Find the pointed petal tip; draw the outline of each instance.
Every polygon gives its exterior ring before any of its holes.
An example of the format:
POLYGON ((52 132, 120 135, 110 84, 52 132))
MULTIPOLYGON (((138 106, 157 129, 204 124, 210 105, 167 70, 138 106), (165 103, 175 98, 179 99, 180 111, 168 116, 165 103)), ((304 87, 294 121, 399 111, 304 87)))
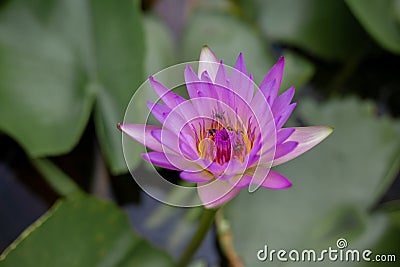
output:
POLYGON ((329 135, 333 133, 334 129, 334 127, 330 126, 319 126, 321 129, 321 136, 323 136, 323 139, 327 138, 329 135))
POLYGON ((149 107, 151 107, 156 103, 154 103, 150 101, 146 101, 146 105, 149 107))
POLYGON ((306 127, 295 127, 294 133, 287 139, 290 141, 295 141, 299 143, 299 144, 293 151, 282 157, 274 161, 273 166, 279 165, 299 156, 312 148, 321 142, 329 136, 333 131, 333 127, 325 126, 310 126, 306 127))
POLYGON ((244 63, 244 58, 242 53, 240 53, 234 66, 235 69, 238 70, 243 73, 247 75, 247 71, 245 61, 244 63))
POLYGON ((280 190, 288 188, 292 186, 292 182, 287 178, 283 175, 274 171, 270 171, 269 176, 270 177, 267 177, 262 186, 271 189, 276 190, 280 190))
POLYGON ((186 64, 185 69, 186 73, 188 71, 194 72, 191 66, 189 65, 191 64, 186 64))
POLYGON ((269 189, 277 190, 281 190, 286 189, 292 187, 293 184, 292 183, 290 180, 287 180, 287 183, 283 185, 282 184, 280 188, 271 188, 269 189))
POLYGON ((142 153, 141 155, 142 159, 149 161, 148 159, 149 159, 148 153, 142 153))
POLYGON ((120 131, 124 133, 128 133, 126 124, 120 123, 119 124, 118 122, 117 127, 120 131))
POLYGON ((314 128, 316 133, 318 133, 318 135, 320 138, 324 138, 321 141, 331 134, 334 130, 334 127, 330 126, 307 126, 314 128))
POLYGON ((200 57, 199 61, 213 62, 218 63, 219 61, 217 57, 213 51, 206 45, 205 44, 202 48, 200 55, 200 57))
POLYGON ((260 167, 262 169, 256 170, 256 171, 251 182, 251 185, 249 185, 249 192, 254 192, 260 186, 266 188, 277 190, 285 189, 292 186, 292 182, 287 178, 283 175, 268 168, 264 168, 260 167))
POLYGON ((159 84, 154 78, 153 76, 149 76, 149 78, 148 79, 152 87, 155 88, 155 86, 158 86, 159 84))

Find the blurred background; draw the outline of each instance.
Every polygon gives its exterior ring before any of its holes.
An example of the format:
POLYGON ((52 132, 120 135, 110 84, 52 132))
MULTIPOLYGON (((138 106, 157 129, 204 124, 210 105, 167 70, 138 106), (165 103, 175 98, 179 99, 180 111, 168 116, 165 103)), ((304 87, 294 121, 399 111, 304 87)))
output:
MULTIPOLYGON (((243 53, 248 69, 258 84, 281 54, 287 59, 282 90, 295 85, 297 108, 288 126, 329 125, 336 130, 326 141, 301 157, 279 167, 279 171, 293 181, 293 187, 283 191, 259 190, 251 195, 245 190, 225 207, 191 266, 241 266, 284 265, 278 262, 259 262, 255 254, 266 245, 275 249, 324 249, 335 247, 337 238, 346 238, 349 249, 370 249, 376 254, 397 255, 397 263, 385 263, 384 266, 398 266, 400 252, 400 0, 204 0, 120 0, 1 0, 0 5, 0 223, 0 266, 172 266, 193 233, 202 209, 181 209, 163 205, 142 192, 129 174, 122 154, 121 135, 116 126, 120 122, 131 97, 148 76, 174 64, 198 59, 201 47, 206 44, 228 65, 233 65, 239 53, 243 53)), ((336 266, 380 266, 384 263, 342 262, 336 266)), ((159 170, 164 175, 177 180, 177 172, 159 170)), ((144 168, 139 154, 133 166, 144 168)))

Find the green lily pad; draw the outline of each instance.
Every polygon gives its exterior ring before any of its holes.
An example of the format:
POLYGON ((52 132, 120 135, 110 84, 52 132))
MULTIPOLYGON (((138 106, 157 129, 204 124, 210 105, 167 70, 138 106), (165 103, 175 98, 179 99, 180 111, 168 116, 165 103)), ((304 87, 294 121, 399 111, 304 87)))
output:
POLYGON ((74 50, 64 42, 57 33, 48 30, 29 8, 20 1, 11 1, 3 7, 0 16, 0 130, 14 138, 26 151, 30 156, 35 157, 47 155, 55 155, 69 152, 78 141, 87 123, 93 104, 94 92, 88 85, 88 78, 84 71, 84 67, 75 54, 74 50))
POLYGON ((384 48, 396 54, 400 54, 400 23, 399 16, 400 12, 399 1, 395 0, 367 1, 357 0, 347 0, 345 1, 355 16, 363 26, 368 33, 384 48))
MULTIPOLYGON (((385 213, 379 212, 371 213, 370 209, 393 180, 395 176, 389 177, 385 176, 400 146, 398 137, 400 132, 400 122, 386 118, 376 118, 372 105, 353 99, 331 101, 320 105, 310 101, 301 101, 298 112, 306 125, 330 125, 335 127, 334 133, 318 146, 300 157, 277 168, 277 170, 293 181, 293 187, 279 192, 262 188, 251 194, 243 190, 238 197, 226 206, 226 214, 232 228, 236 250, 247 266, 261 266, 267 263, 257 260, 257 251, 268 245, 270 249, 316 249, 332 247, 336 249, 336 239, 345 238, 352 248, 365 249, 377 244, 387 232, 391 232, 388 217, 385 213)), ((292 264, 275 261, 267 264, 274 266, 292 264)), ((395 234, 390 242, 398 245, 395 234)))
POLYGON ((127 216, 113 204, 90 196, 80 196, 71 200, 60 201, 46 214, 25 231, 0 257, 0 267, 17 266, 37 266, 44 267, 83 266, 87 267, 96 266, 113 266, 117 267, 134 266, 159 266, 163 267, 174 266, 172 259, 165 253, 151 245, 132 231, 127 216))
POLYGON ((126 163, 123 157, 122 148, 121 133, 116 129, 116 124, 123 121, 124 112, 134 92, 144 80, 144 35, 142 22, 139 10, 139 1, 134 1, 128 0, 115 2, 106 0, 102 1, 92 0, 92 16, 95 48, 93 52, 97 62, 97 78, 101 84, 99 95, 96 105, 95 115, 96 129, 107 160, 114 174, 122 173, 127 171, 126 163))
POLYGON ((104 153, 111 170, 115 174, 127 171, 122 151, 121 135, 116 126, 118 122, 122 122, 125 109, 132 95, 143 81, 144 67, 144 36, 138 1, 125 0, 116 2, 103 0, 98 1, 90 0, 32 1, 14 0, 7 3, 0 14, 0 129, 17 140, 32 157, 40 157, 68 153, 79 140, 93 108, 94 96, 97 96, 95 107, 95 121, 97 133, 104 153))
POLYGON ((148 76, 153 75, 161 70, 170 66, 176 62, 176 57, 172 34, 166 26, 162 22, 160 19, 153 15, 144 16, 144 26, 146 38, 146 75, 148 76))

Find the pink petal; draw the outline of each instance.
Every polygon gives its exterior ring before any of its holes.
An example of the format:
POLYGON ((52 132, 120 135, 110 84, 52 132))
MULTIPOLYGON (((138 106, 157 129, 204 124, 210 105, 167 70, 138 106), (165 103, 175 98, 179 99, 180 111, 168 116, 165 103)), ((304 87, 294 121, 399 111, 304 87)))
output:
POLYGON ((151 136, 151 132, 154 130, 162 129, 160 128, 162 127, 158 126, 139 124, 119 124, 119 129, 130 137, 151 149, 157 151, 162 151, 162 148, 161 143, 151 136))
POLYGON ((161 152, 151 152, 143 154, 142 153, 142 158, 147 161, 151 162, 153 164, 167 169, 176 170, 180 170, 180 169, 173 165, 167 157, 165 153, 161 152))
POLYGON ((190 134, 191 130, 186 127, 189 120, 186 119, 182 117, 182 115, 178 112, 178 109, 174 109, 174 110, 170 112, 163 123, 163 126, 172 132, 177 136, 182 132, 190 134))
POLYGON ((160 143, 162 144, 163 149, 168 151, 170 150, 179 155, 183 153, 185 153, 187 157, 193 159, 197 159, 198 157, 197 153, 187 144, 186 143, 186 139, 181 135, 180 134, 181 138, 177 138, 179 137, 167 129, 158 129, 151 131, 151 135, 160 143))
POLYGON ((246 170, 248 166, 247 165, 248 162, 244 161, 245 162, 241 162, 235 159, 231 159, 230 161, 226 163, 226 167, 224 170, 223 174, 219 177, 216 179, 226 180, 231 178, 239 173, 244 173, 246 170))
POLYGON ((277 133, 276 139, 276 143, 277 145, 282 143, 288 139, 291 134, 295 131, 295 128, 281 128, 277 133))
MULTIPOLYGON (((276 122, 276 128, 279 129, 284 125, 292 113, 295 108, 297 104, 298 103, 292 103, 284 110, 283 111, 283 112, 278 115, 276 115, 276 119, 275 124, 276 122)), ((273 115, 275 116, 275 114, 273 115)))
POLYGON ((266 167, 261 166, 257 166, 254 170, 252 177, 251 183, 249 187, 249 192, 253 192, 260 186, 273 189, 283 189, 288 187, 291 186, 291 182, 286 178, 282 175, 273 171, 266 167))
MULTIPOLYGON (((215 84, 216 84, 224 88, 229 88, 229 77, 227 72, 222 62, 223 61, 221 61, 218 68, 215 80, 215 84)), ((222 92, 217 91, 218 99, 221 100, 223 99, 223 95, 222 92)))
POLYGON ((208 46, 204 46, 201 51, 199 61, 198 73, 198 77, 201 77, 202 74, 205 70, 209 74, 211 79, 215 81, 216 74, 218 69, 218 64, 219 60, 218 59, 214 53, 208 46))
POLYGON ((270 169, 267 176, 260 185, 261 186, 266 188, 275 189, 284 189, 290 187, 292 184, 290 180, 289 180, 284 176, 283 175, 271 170, 270 169))
POLYGON ((198 97, 208 97, 218 99, 218 95, 214 87, 213 88, 213 83, 208 74, 205 70, 201 76, 201 79, 195 74, 191 66, 187 65, 184 72, 185 81, 188 93, 191 99, 198 97))
MULTIPOLYGON (((180 114, 180 117, 184 118, 185 121, 188 122, 199 117, 199 113, 197 111, 194 107, 193 103, 190 101, 186 101, 182 103, 181 103, 175 107, 172 111, 180 114)), ((200 98, 195 98, 198 99, 200 98)))
POLYGON ((197 172, 188 172, 184 171, 180 173, 181 180, 182 179, 191 182, 206 182, 213 178, 213 176, 209 173, 205 171, 197 172))
POLYGON ((185 143, 186 142, 180 142, 179 147, 183 154, 190 158, 190 159, 195 160, 199 159, 199 157, 198 152, 193 149, 190 145, 185 143))
POLYGON ((277 145, 276 147, 274 159, 278 159, 286 155, 291 152, 298 146, 298 142, 290 141, 285 141, 287 142, 277 145))
POLYGON ((163 105, 157 103, 147 102, 148 107, 156 118, 166 127, 170 129, 178 130, 182 128, 186 123, 186 122, 198 117, 198 114, 190 101, 186 101, 181 103, 175 107, 171 110, 170 108, 163 105))
POLYGON ((226 181, 215 180, 208 183, 198 183, 197 189, 200 198, 203 204, 207 208, 212 208, 220 205, 230 200, 237 195, 241 188, 234 188, 230 183, 226 181))
POLYGON ((209 76, 207 72, 206 70, 202 75, 200 80, 203 82, 200 84, 202 89, 201 90, 202 95, 200 96, 204 96, 216 99, 218 99, 218 90, 214 85, 214 83, 209 76))
POLYGON ((231 185, 237 188, 242 188, 246 187, 251 183, 252 177, 253 176, 245 175, 238 175, 228 180, 231 185))
POLYGON ((270 70, 263 80, 260 86, 260 90, 262 91, 266 98, 269 104, 272 105, 278 93, 282 79, 284 67, 284 58, 280 57, 278 61, 270 70), (274 81, 275 79, 275 83, 271 84, 271 81, 274 81))
POLYGON ((272 111, 274 114, 278 114, 279 113, 290 105, 290 103, 294 95, 295 90, 294 87, 291 87, 291 88, 287 90, 276 98, 274 102, 272 107, 272 111))
POLYGON ((189 146, 188 149, 191 151, 196 151, 197 154, 197 145, 195 140, 193 136, 189 134, 182 133, 180 134, 180 138, 181 138, 186 142, 183 142, 189 146))
POLYGON ((178 155, 166 152, 167 153, 161 152, 150 152, 142 154, 142 158, 154 164, 155 165, 165 168, 175 170, 184 170, 190 172, 197 172, 202 170, 202 167, 196 162, 188 160, 180 155, 178 155))
POLYGON ((146 104, 151 112, 154 116, 160 123, 164 123, 164 122, 171 110, 171 109, 164 105, 147 101, 146 104))
POLYGON ((199 164, 200 164, 202 168, 206 169, 210 172, 215 176, 220 176, 223 172, 225 168, 225 166, 221 166, 220 164, 206 160, 203 159, 199 164))
POLYGON ((199 97, 198 91, 199 92, 200 90, 200 84, 201 82, 199 78, 194 72, 190 65, 187 65, 184 72, 185 81, 188 93, 190 98, 192 98, 199 97))
MULTIPOLYGON (((272 118, 272 114, 271 107, 266 97, 261 90, 258 90, 255 95, 252 99, 250 106, 251 106, 253 113, 256 117, 256 119, 259 125, 264 125, 269 122, 272 118)), ((271 86, 275 85, 275 80, 274 80, 270 82, 271 86)))
POLYGON ((164 129, 157 129, 152 131, 151 130, 151 135, 159 142, 163 145, 164 145, 170 149, 174 152, 178 154, 180 153, 179 148, 179 141, 177 136, 168 130, 164 129))
POLYGON ((183 102, 187 101, 187 100, 180 96, 174 93, 169 89, 160 83, 156 81, 153 77, 149 77, 149 80, 153 88, 163 102, 171 109, 183 102))
POLYGON ((298 146, 295 149, 284 156, 277 159, 273 161, 273 166, 276 166, 288 161, 302 154, 310 149, 325 139, 328 135, 332 133, 333 129, 334 128, 322 126, 313 126, 309 127, 296 127, 294 133, 286 141, 291 141, 298 142, 298 146))
POLYGON ((246 68, 243 57, 242 53, 240 53, 240 54, 232 72, 231 77, 231 81, 230 83, 232 88, 234 92, 242 98, 246 103, 250 103, 251 100, 254 92, 254 85, 252 80, 247 74, 246 68))

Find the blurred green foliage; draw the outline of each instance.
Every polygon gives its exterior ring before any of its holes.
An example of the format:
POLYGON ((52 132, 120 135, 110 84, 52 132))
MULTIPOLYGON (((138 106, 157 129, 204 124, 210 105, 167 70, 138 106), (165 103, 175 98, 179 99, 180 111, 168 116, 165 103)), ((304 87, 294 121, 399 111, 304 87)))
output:
POLYGON ((400 52, 400 29, 399 31, 400 23, 400 1, 396 0, 371 1, 353 0, 345 0, 349 7, 368 33, 383 47, 394 53, 399 54, 400 52))

